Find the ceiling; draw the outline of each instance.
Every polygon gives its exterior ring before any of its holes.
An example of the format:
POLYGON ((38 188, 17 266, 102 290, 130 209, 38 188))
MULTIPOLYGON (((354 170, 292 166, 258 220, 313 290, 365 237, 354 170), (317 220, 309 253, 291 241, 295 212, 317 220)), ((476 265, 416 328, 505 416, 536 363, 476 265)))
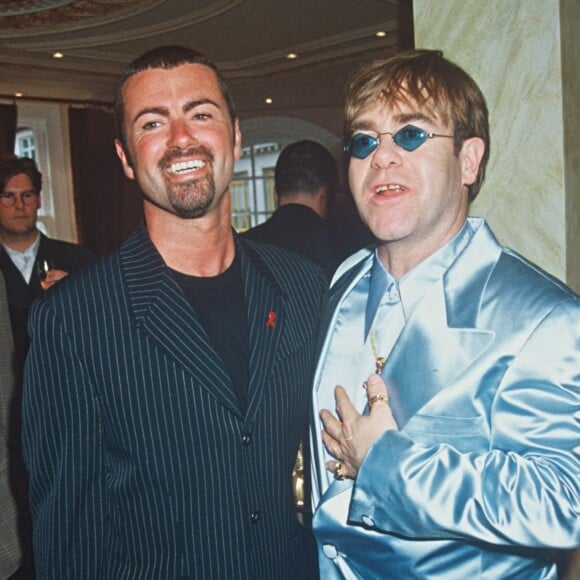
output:
POLYGON ((239 115, 244 118, 283 114, 312 120, 324 111, 342 106, 346 80, 353 69, 372 58, 385 56, 412 44, 412 0, 0 0, 0 95, 4 99, 21 92, 24 99, 111 102, 118 75, 126 63, 150 48, 164 44, 182 44, 200 51, 216 62, 229 82, 239 115), (55 52, 63 53, 63 58, 53 58, 55 52), (298 56, 293 59, 286 58, 291 51, 298 56), (378 31, 386 32, 385 36, 375 36, 378 31), (270 106, 264 102, 267 97, 272 99, 270 106))

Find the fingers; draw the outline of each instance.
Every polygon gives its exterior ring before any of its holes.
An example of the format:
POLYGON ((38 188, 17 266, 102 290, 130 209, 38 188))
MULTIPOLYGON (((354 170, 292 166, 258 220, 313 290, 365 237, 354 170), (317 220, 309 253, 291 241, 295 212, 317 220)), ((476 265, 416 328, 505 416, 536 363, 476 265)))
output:
POLYGON ((378 415, 381 419, 386 421, 389 429, 398 429, 398 426, 394 418, 390 404, 388 392, 385 384, 379 375, 373 373, 369 378, 366 384, 367 388, 368 405, 370 410, 369 415, 374 417, 378 415))
POLYGON ((345 389, 341 386, 337 385, 335 390, 336 410, 338 418, 325 409, 321 411, 320 416, 326 430, 332 437, 338 441, 343 437, 348 440, 347 437, 352 437, 352 431, 349 427, 359 414, 353 405, 345 389), (347 434, 344 429, 348 426, 347 434))
POLYGON ((328 410, 321 410, 320 416, 324 426, 322 433, 322 438, 325 446, 330 454, 339 459, 341 453, 341 449, 339 441, 341 430, 341 424, 328 410))
POLYGON ((322 433, 322 438, 325 446, 330 454, 336 458, 339 459, 341 455, 341 448, 339 443, 333 438, 329 435, 327 431, 323 430, 322 433))
POLYGON ((372 409, 373 405, 382 404, 388 404, 389 398, 385 383, 383 381, 379 375, 373 373, 369 378, 366 384, 367 386, 367 393, 369 408, 372 409))
POLYGON ((68 275, 68 272, 61 270, 56 269, 52 269, 47 272, 45 278, 46 282, 52 283, 52 284, 62 279, 68 275))
POLYGON ((326 463, 326 467, 330 472, 334 473, 336 480, 342 480, 348 478, 354 479, 354 477, 345 463, 341 461, 330 461, 326 463))
POLYGON ((349 397, 346 390, 342 386, 338 385, 335 389, 335 394, 336 406, 337 412, 340 418, 344 421, 345 419, 351 421, 358 414, 349 397))
POLYGON ((55 269, 51 270, 47 273, 47 278, 54 282, 62 279, 68 275, 68 272, 62 270, 55 269))
POLYGON ((323 408, 320 413, 320 417, 323 423, 325 431, 336 440, 338 440, 340 436, 342 423, 329 411, 323 408))

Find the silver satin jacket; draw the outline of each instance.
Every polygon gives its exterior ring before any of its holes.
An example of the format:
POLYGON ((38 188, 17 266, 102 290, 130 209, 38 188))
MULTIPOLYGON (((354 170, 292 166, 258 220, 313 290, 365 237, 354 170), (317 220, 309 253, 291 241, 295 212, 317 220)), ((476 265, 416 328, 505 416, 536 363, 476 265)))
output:
MULTIPOLYGON (((403 329, 382 373, 400 431, 389 431, 376 441, 365 458, 353 488, 352 481, 327 483, 318 415, 318 387, 325 369, 329 340, 323 340, 315 379, 312 439, 313 494, 316 511, 313 524, 319 548, 321 578, 456 579, 523 579, 556 578, 555 551, 580 546, 580 435, 580 300, 571 290, 512 251, 501 247, 483 220, 468 219, 476 233, 443 277, 437 291, 424 296, 403 329)), ((348 260, 338 271, 330 295, 326 324, 332 329, 341 301, 369 269, 373 253, 365 249, 348 260)))

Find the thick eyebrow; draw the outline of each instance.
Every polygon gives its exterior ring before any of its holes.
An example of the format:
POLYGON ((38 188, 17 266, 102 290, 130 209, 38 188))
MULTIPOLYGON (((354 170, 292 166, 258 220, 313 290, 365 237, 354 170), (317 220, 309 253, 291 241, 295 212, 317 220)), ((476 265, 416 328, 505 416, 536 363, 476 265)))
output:
MULTIPOLYGON (((132 123, 135 124, 140 117, 150 114, 157 115, 164 117, 168 117, 170 113, 168 108, 160 106, 158 107, 151 107, 140 110, 135 116, 132 123)), ((220 109, 220 105, 211 99, 207 98, 189 101, 182 108, 183 112, 186 113, 200 106, 208 104, 220 109)))
POLYGON ((211 99, 207 98, 191 101, 185 104, 183 108, 183 112, 188 112, 197 107, 203 105, 207 104, 212 105, 219 109, 221 108, 220 105, 211 99))
POLYGON ((5 190, 1 192, 0 193, 5 195, 10 194, 10 195, 25 194, 32 193, 37 194, 36 190, 32 189, 27 189, 29 190, 14 190, 16 191, 9 190, 5 190))
POLYGON ((141 110, 136 114, 132 121, 132 126, 143 116, 150 114, 158 115, 164 117, 169 117, 169 112, 168 108, 164 107, 150 107, 141 110))
POLYGON ((395 120, 401 123, 408 123, 414 121, 422 121, 430 123, 433 123, 433 119, 427 115, 423 113, 417 112, 413 112, 411 113, 407 113, 403 114, 395 115, 395 120))
MULTIPOLYGON (((433 119, 424 113, 418 112, 412 112, 410 113, 398 114, 393 117, 394 121, 398 124, 406 124, 415 121, 423 121, 429 123, 433 123, 433 119)), ((378 132, 373 122, 364 120, 360 121, 356 121, 352 123, 351 132, 361 131, 373 131, 378 132)))

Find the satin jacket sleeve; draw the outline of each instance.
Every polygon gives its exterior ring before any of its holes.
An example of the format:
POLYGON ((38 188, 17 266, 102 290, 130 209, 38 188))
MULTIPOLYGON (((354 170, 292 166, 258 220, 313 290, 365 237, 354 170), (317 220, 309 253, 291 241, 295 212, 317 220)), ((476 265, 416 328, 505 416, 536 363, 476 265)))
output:
POLYGON ((464 386, 470 394, 485 390, 486 381, 500 381, 489 402, 481 405, 478 417, 461 416, 461 402, 450 399, 436 409, 429 409, 416 421, 411 421, 400 431, 386 432, 371 448, 359 471, 349 512, 349 522, 416 539, 474 539, 495 544, 537 547, 572 548, 580 544, 580 435, 580 301, 570 298, 559 303, 532 328, 513 359, 507 363, 498 359, 496 367, 481 373, 478 384, 464 386), (471 423, 482 426, 479 434, 454 428, 471 423), (456 430, 458 445, 450 444, 449 434, 456 430))

